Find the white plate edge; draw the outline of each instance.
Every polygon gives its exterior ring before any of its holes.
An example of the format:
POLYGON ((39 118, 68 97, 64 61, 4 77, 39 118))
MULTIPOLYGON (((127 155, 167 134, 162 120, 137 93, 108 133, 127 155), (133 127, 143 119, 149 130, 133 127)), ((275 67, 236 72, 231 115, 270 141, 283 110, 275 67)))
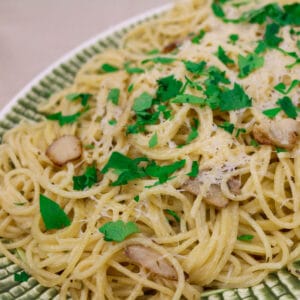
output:
POLYGON ((174 3, 171 2, 161 6, 150 9, 145 12, 132 17, 113 26, 111 26, 107 29, 92 37, 82 43, 78 46, 69 51, 45 69, 39 73, 14 96, 0 111, 0 122, 9 113, 15 104, 17 104, 18 100, 23 97, 31 90, 34 85, 38 84, 41 80, 52 72, 56 68, 64 62, 72 58, 75 54, 97 42, 99 40, 104 39, 115 33, 117 31, 119 31, 136 23, 143 20, 156 14, 162 13, 166 11, 172 7, 174 3))

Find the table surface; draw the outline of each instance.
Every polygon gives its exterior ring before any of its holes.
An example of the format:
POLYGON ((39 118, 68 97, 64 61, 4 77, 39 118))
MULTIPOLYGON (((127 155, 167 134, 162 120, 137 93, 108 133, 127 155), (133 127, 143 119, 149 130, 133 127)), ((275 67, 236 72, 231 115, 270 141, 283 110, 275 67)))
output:
POLYGON ((151 9, 170 2, 169 0, 76 0, 0 0, 0 110, 32 79, 47 67, 66 53, 90 38, 104 30, 131 17, 151 9))

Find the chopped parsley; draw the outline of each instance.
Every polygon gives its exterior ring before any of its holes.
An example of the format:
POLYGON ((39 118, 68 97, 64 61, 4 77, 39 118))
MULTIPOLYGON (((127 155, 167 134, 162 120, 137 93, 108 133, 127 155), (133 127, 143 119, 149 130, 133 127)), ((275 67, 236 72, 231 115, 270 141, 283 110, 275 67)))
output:
POLYGON ((287 152, 287 150, 283 148, 277 147, 275 147, 276 152, 278 153, 282 153, 287 152))
POLYGON ((143 60, 142 63, 143 64, 150 62, 164 64, 168 64, 172 63, 177 60, 176 59, 171 57, 153 57, 155 58, 151 58, 143 60))
POLYGON ((183 83, 175 78, 174 75, 172 75, 165 77, 158 80, 157 79, 158 87, 156 95, 158 101, 160 101, 165 102, 178 95, 180 91, 183 84, 183 83))
POLYGON ((277 108, 267 109, 269 110, 264 110, 262 113, 267 116, 267 117, 272 119, 273 118, 277 116, 277 115, 281 110, 281 108, 279 107, 275 107, 277 108))
POLYGON ((134 88, 134 84, 133 83, 129 85, 127 91, 129 92, 127 93, 131 93, 134 88))
POLYGON ((110 90, 107 97, 107 100, 112 102, 113 104, 118 105, 119 101, 120 91, 120 89, 116 88, 114 88, 110 90))
POLYGON ((294 105, 292 101, 289 97, 286 96, 280 99, 276 102, 289 118, 291 118, 296 119, 297 115, 298 115, 296 106, 294 105))
POLYGON ((190 177, 193 178, 194 178, 198 176, 199 170, 199 165, 197 161, 193 161, 192 163, 192 167, 190 172, 186 174, 190 177))
POLYGON ((206 33, 203 29, 201 29, 198 34, 192 37, 191 42, 195 44, 199 44, 200 42, 204 37, 206 33))
POLYGON ((227 132, 231 134, 232 134, 235 128, 234 124, 233 124, 229 122, 225 122, 222 124, 217 126, 223 129, 227 132))
POLYGON ((113 65, 106 63, 101 66, 101 71, 106 73, 110 73, 114 72, 119 71, 119 68, 113 65))
POLYGON ((57 229, 61 229, 70 225, 72 223, 71 222, 69 218, 62 208, 55 202, 44 195, 40 194, 40 202, 39 200, 40 207, 40 211, 46 230, 57 229))
POLYGON ((118 179, 110 184, 113 186, 125 185, 130 181, 140 178, 146 177, 145 168, 138 166, 142 162, 148 162, 148 159, 146 157, 142 157, 134 159, 132 159, 118 152, 113 152, 110 157, 107 163, 101 171, 102 175, 103 174, 107 173, 109 169, 114 169, 119 175, 118 179))
POLYGON ((298 49, 300 50, 300 40, 298 40, 296 44, 298 49))
POLYGON ((247 132, 245 128, 238 128, 235 136, 236 138, 240 137, 238 136, 243 133, 244 134, 247 132))
POLYGON ((146 92, 143 92, 141 95, 134 99, 133 110, 136 112, 140 112, 148 109, 152 106, 153 98, 151 95, 146 92))
POLYGON ((176 212, 172 210, 168 209, 165 209, 165 212, 169 215, 173 217, 178 223, 180 222, 180 218, 176 212))
POLYGON ((158 49, 153 49, 149 51, 145 54, 150 55, 155 55, 160 53, 160 50, 158 49))
POLYGON ((236 43, 239 39, 239 35, 237 34, 233 34, 229 35, 229 43, 235 45, 236 43))
POLYGON ((277 36, 280 30, 280 26, 278 24, 274 23, 270 24, 269 23, 266 27, 266 31, 265 33, 264 40, 267 46, 271 48, 274 48, 279 46, 279 45, 283 40, 283 38, 277 36))
POLYGON ((87 149, 94 149, 95 147, 95 145, 93 144, 88 144, 84 145, 84 148, 87 149))
POLYGON ((106 223, 99 228, 99 232, 100 232, 104 235, 104 239, 105 241, 109 241, 122 242, 123 241, 129 236, 136 233, 139 233, 140 231, 138 227, 135 223, 130 221, 126 223, 121 220, 118 220, 118 221, 106 223))
POLYGON ((243 87, 236 83, 235 82, 233 90, 227 90, 221 94, 221 96, 220 107, 221 111, 227 111, 236 110, 252 106, 252 99, 245 93, 243 87))
POLYGON ((97 176, 97 169, 93 166, 87 166, 86 170, 84 174, 79 176, 73 176, 73 186, 74 190, 84 190, 84 189, 92 187, 98 181, 97 176))
POLYGON ((47 119, 53 121, 58 121, 60 126, 63 126, 67 124, 71 124, 77 121, 78 119, 82 114, 82 112, 78 112, 71 115, 62 115, 62 113, 60 112, 56 113, 47 115, 46 116, 47 119))
POLYGON ((181 160, 169 165, 160 166, 155 163, 157 162, 151 161, 150 163, 146 168, 145 170, 147 175, 156 178, 158 178, 158 181, 153 185, 156 185, 164 183, 170 179, 170 177, 169 176, 179 169, 183 168, 186 162, 186 160, 181 160))
POLYGON ((204 105, 206 104, 206 100, 204 98, 200 98, 200 97, 188 94, 182 94, 184 95, 179 95, 174 98, 171 102, 174 103, 182 103, 195 104, 204 105))
POLYGON ((237 237, 238 240, 243 241, 250 241, 255 237, 252 235, 248 235, 244 234, 246 235, 241 235, 237 237))
POLYGON ((125 71, 129 74, 140 74, 145 72, 144 69, 136 67, 132 67, 130 66, 130 62, 128 62, 124 64, 125 71))
POLYGON ((287 88, 285 84, 282 82, 278 84, 274 87, 274 89, 282 94, 286 95, 290 93, 292 90, 300 84, 300 80, 293 80, 290 86, 287 88))
POLYGON ((260 144, 254 139, 251 139, 250 144, 252 146, 256 148, 259 147, 260 144))
POLYGON ((14 273, 14 281, 17 282, 26 282, 29 278, 30 276, 24 271, 19 271, 21 272, 14 273))
POLYGON ((197 63, 190 61, 183 61, 184 64, 186 68, 186 70, 194 74, 198 74, 196 75, 202 74, 207 64, 205 61, 200 61, 202 62, 197 63))
POLYGON ((188 136, 187 139, 186 143, 188 144, 192 141, 198 137, 198 133, 199 121, 196 119, 194 119, 194 124, 195 125, 191 126, 191 131, 188 136))
POLYGON ((219 60, 222 62, 227 66, 233 65, 234 64, 234 60, 231 59, 226 53, 224 49, 220 46, 219 45, 217 53, 214 54, 219 58, 219 60))
POLYGON ((81 104, 82 106, 86 106, 88 102, 89 99, 92 95, 88 93, 73 93, 66 95, 66 99, 72 101, 81 100, 81 104))
POLYGON ((264 57, 259 56, 255 53, 251 53, 246 56, 238 55, 239 74, 239 78, 243 78, 247 77, 250 73, 256 70, 264 65, 264 57))
POLYGON ((158 137, 156 132, 155 135, 154 133, 150 139, 148 144, 149 148, 154 148, 156 146, 158 142, 158 137))
POLYGON ((138 194, 137 196, 134 197, 134 200, 135 202, 139 202, 140 198, 138 194))
POLYGON ((112 119, 108 121, 109 125, 113 126, 117 124, 117 121, 114 119, 112 119))

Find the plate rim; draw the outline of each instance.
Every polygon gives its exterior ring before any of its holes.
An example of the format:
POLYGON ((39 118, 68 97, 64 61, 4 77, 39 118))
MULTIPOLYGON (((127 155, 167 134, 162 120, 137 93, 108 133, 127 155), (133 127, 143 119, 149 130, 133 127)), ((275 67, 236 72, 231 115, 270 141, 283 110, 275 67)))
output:
POLYGON ((63 63, 69 60, 81 51, 96 43, 96 42, 104 39, 123 29, 128 28, 157 14, 163 13, 172 8, 174 4, 173 0, 169 0, 169 3, 152 8, 142 13, 137 14, 120 22, 115 25, 111 25, 106 29, 95 35, 85 40, 78 45, 73 48, 65 53, 32 78, 32 79, 4 105, 0 111, 0 121, 4 119, 6 115, 10 113, 13 108, 22 97, 26 96, 27 93, 44 78, 48 75, 53 72, 54 69, 58 67, 63 63))

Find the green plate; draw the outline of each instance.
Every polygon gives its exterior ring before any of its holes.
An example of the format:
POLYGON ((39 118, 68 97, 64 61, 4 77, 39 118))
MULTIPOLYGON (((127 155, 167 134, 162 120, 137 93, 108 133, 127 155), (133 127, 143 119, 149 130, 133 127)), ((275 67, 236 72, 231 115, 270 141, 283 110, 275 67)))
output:
MULTIPOLYGON (((38 104, 47 101, 50 95, 65 88, 71 84, 76 73, 84 63, 88 61, 91 57, 103 51, 108 48, 117 48, 124 34, 136 25, 158 16, 164 11, 171 7, 170 4, 156 9, 124 22, 84 43, 74 50, 66 55, 51 66, 26 86, 0 113, 0 143, 5 132, 16 125, 23 119, 34 121, 41 121, 42 115, 38 113, 37 108, 38 104)), ((269 299, 292 300, 300 299, 300 281, 286 270, 283 270, 275 274, 271 274, 260 284, 251 288, 223 290, 217 290, 206 293, 204 299, 212 300, 217 299, 233 300, 238 299, 250 300, 255 299, 269 299)), ((54 288, 48 288, 41 286, 34 278, 30 278, 27 282, 19 283, 14 281, 14 273, 21 269, 0 254, 0 300, 30 300, 37 299, 41 300, 58 299, 58 291, 54 288)))

